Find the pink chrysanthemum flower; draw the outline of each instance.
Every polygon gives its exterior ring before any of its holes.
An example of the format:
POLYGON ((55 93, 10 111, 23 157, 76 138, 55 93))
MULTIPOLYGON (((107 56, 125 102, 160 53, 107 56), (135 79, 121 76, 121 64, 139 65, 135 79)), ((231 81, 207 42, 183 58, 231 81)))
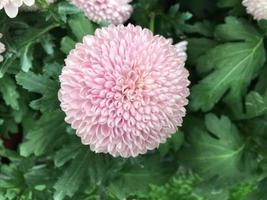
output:
POLYGON ((11 18, 13 18, 17 16, 19 7, 23 5, 23 3, 27 5, 28 6, 32 6, 34 4, 35 0, 0 0, 0 11, 3 7, 7 15, 11 18))
POLYGON ((86 36, 82 43, 77 44, 75 49, 71 51, 66 60, 60 79, 61 87, 59 91, 59 98, 62 110, 66 113, 66 122, 70 123, 73 129, 76 129, 76 133, 81 139, 83 144, 88 144, 93 151, 108 153, 114 156, 130 157, 145 153, 149 150, 155 149, 176 131, 177 126, 181 126, 186 111, 184 107, 188 102, 189 89, 188 72, 184 66, 187 56, 185 52, 187 42, 182 42, 172 46, 172 41, 160 36, 154 36, 150 30, 131 25, 126 26, 121 25, 117 26, 111 25, 106 28, 96 30, 95 36, 86 36))
MULTIPOLYGON (((3 56, 1 55, 4 51, 5 53, 5 45, 4 44, 0 42, 0 62, 4 61, 3 60, 3 56)), ((3 35, 0 33, 0 39, 1 39, 3 35)))
POLYGON ((131 5, 129 3, 133 0, 71 0, 72 3, 85 12, 89 19, 97 23, 98 23, 102 21, 106 21, 112 24, 118 25, 123 23, 129 19, 133 10, 131 5))
POLYGON ((243 0, 243 4, 246 8, 248 13, 252 15, 254 18, 254 19, 258 20, 267 19, 267 0, 243 0))

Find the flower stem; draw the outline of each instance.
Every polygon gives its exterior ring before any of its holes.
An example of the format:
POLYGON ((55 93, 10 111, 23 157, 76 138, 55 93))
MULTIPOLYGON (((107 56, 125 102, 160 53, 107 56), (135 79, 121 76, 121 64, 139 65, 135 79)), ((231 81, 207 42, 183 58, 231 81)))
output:
POLYGON ((149 27, 152 32, 154 33, 155 25, 155 14, 153 11, 150 15, 150 27, 149 27))

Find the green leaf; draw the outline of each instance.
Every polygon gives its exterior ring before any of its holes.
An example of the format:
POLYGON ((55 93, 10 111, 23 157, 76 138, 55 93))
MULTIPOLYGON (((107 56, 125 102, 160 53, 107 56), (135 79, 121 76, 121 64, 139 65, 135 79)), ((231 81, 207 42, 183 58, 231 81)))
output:
POLYGON ((256 190, 256 184, 254 183, 243 183, 239 184, 232 189, 231 192, 229 200, 246 200, 249 195, 256 190))
POLYGON ((56 145, 64 143, 64 138, 66 135, 66 125, 64 121, 64 114, 60 111, 56 110, 56 111, 44 113, 41 118, 37 121, 36 125, 32 130, 27 133, 25 142, 21 144, 20 149, 20 154, 23 156, 28 156, 32 154, 36 155, 37 156, 42 155, 45 153, 51 152, 56 145))
POLYGON ((15 152, 4 147, 3 143, 4 142, 0 141, 0 155, 3 157, 7 157, 12 161, 16 162, 20 160, 20 156, 15 152))
POLYGON ((220 100, 225 93, 227 93, 225 101, 229 104, 240 101, 251 81, 259 71, 265 61, 265 51, 263 47, 263 39, 255 29, 245 22, 234 18, 226 18, 226 25, 222 25, 217 28, 217 37, 226 41, 234 41, 217 46, 199 59, 198 66, 201 72, 210 72, 205 78, 192 88, 191 100, 191 107, 195 110, 200 110, 207 111, 213 108, 216 103, 220 100), (240 40, 245 40, 242 42, 233 42, 240 40))
POLYGON ((14 65, 16 58, 16 56, 14 52, 7 52, 6 51, 4 60, 1 64, 0 62, 0 79, 4 77, 5 74, 12 65, 14 65))
POLYGON ((21 33, 22 34, 17 35, 13 33, 16 37, 14 37, 12 42, 12 46, 9 47, 4 60, 3 64, 0 64, 0 78, 3 77, 6 72, 12 67, 16 64, 16 65, 21 67, 23 71, 27 72, 32 66, 33 55, 32 49, 36 44, 40 43, 43 36, 47 36, 47 33, 51 30, 59 26, 57 23, 49 24, 40 28, 30 27, 25 23, 23 22, 17 21, 16 23, 21 25, 22 24, 24 25, 25 30, 22 31, 18 29, 21 33), (16 63, 17 59, 18 58, 20 58, 20 65, 16 63))
POLYGON ((82 41, 82 38, 86 35, 90 34, 91 36, 94 33, 95 29, 94 25, 88 20, 88 18, 81 14, 77 14, 79 15, 72 16, 69 20, 68 23, 73 33, 76 37, 79 40, 77 41, 82 41))
POLYGON ((43 74, 48 77, 49 77, 54 80, 58 80, 59 78, 60 73, 61 75, 62 68, 63 66, 57 62, 48 62, 44 65, 43 70, 43 74))
POLYGON ((50 31, 55 28, 59 26, 59 24, 55 23, 51 23, 53 24, 45 24, 47 25, 41 28, 33 28, 29 29, 22 34, 21 36, 16 38, 15 42, 16 46, 18 49, 19 50, 23 49, 26 46, 30 44, 32 44, 40 42, 40 39, 50 31))
POLYGON ((22 72, 18 73, 16 76, 17 83, 21 85, 24 89, 26 89, 31 92, 41 93, 44 96, 40 98, 31 102, 30 105, 33 109, 40 110, 43 112, 47 111, 51 111, 57 108, 58 106, 57 94, 59 86, 57 81, 53 80, 49 77, 46 75, 52 76, 59 73, 57 68, 59 67, 55 62, 54 64, 48 65, 46 66, 50 66, 49 70, 48 67, 47 67, 43 69, 47 69, 44 75, 38 74, 38 75, 32 72, 26 72, 28 73, 22 72))
POLYGON ((52 39, 51 35, 46 35, 46 36, 41 38, 41 41, 40 41, 43 48, 46 52, 48 55, 53 55, 54 51, 54 48, 55 44, 53 42, 53 37, 52 39))
POLYGON ((251 119, 253 118, 262 116, 266 114, 267 112, 267 93, 263 95, 261 95, 257 92, 252 90, 246 97, 244 102, 239 102, 241 103, 235 104, 229 105, 229 106, 231 110, 231 114, 232 114, 234 119, 237 120, 251 119))
POLYGON ((21 49, 21 60, 20 58, 21 63, 21 67, 24 72, 28 72, 31 67, 32 69, 32 63, 33 57, 32 53, 33 53, 31 48, 32 44, 33 43, 28 43, 30 44, 25 45, 25 47, 21 49))
POLYGON ((241 19, 238 19, 234 17, 227 17, 225 20, 225 24, 220 25, 216 27, 215 33, 216 37, 220 40, 225 41, 238 41, 243 40, 247 42, 251 42, 255 44, 259 42, 259 41, 263 39, 262 36, 255 27, 254 27, 245 20, 241 19), (237 31, 232 31, 235 30, 237 31))
POLYGON ((62 38, 61 42, 61 46, 60 49, 63 53, 68 54, 70 51, 71 50, 75 47, 75 41, 73 41, 70 37, 66 36, 67 37, 62 38))
POLYGON ((120 171, 118 174, 118 179, 114 180, 109 187, 109 190, 112 195, 117 198, 120 199, 126 198, 128 196, 134 194, 142 193, 148 191, 150 184, 161 184, 165 183, 173 172, 173 166, 169 165, 165 165, 156 157, 147 157, 144 162, 139 165, 126 165, 124 170, 120 171))
POLYGON ((182 24, 182 27, 178 27, 180 28, 186 32, 189 33, 198 33, 204 36, 211 37, 213 36, 214 28, 214 26, 210 23, 208 21, 204 21, 202 22, 196 22, 196 23, 192 25, 186 24, 182 24))
POLYGON ((57 95, 57 87, 52 91, 54 92, 50 92, 44 93, 44 96, 39 99, 31 101, 29 105, 30 105, 30 107, 36 110, 40 110, 42 112, 51 111, 58 108, 59 107, 59 103, 57 95))
MULTIPOLYGON (((67 145, 58 151, 57 152, 55 155, 54 159, 55 165, 56 167, 60 167, 64 165, 67 162, 73 159, 77 156, 78 152, 79 149, 82 144, 81 144, 79 140, 78 142, 74 142, 70 144, 67 145)), ((73 138, 71 139, 75 141, 76 138, 73 138)))
POLYGON ((263 96, 262 97, 259 93, 252 91, 247 95, 245 104, 246 108, 246 111, 245 116, 241 117, 244 118, 252 118, 263 115, 266 113, 267 113, 267 95, 263 96))
POLYGON ((19 108, 19 101, 18 103, 19 94, 17 90, 17 87, 14 81, 8 76, 3 77, 5 78, 0 79, 0 91, 4 100, 6 104, 12 107, 13 109, 18 110, 19 108))
POLYGON ((203 55, 209 50, 215 47, 217 43, 214 41, 210 39, 202 38, 190 38, 188 41, 188 51, 189 63, 194 65, 197 64, 198 60, 199 57, 203 55))
POLYGON ((62 21, 67 22, 67 15, 72 14, 77 14, 81 12, 77 7, 73 5, 68 2, 60 2, 58 5, 58 13, 60 16, 62 21))
POLYGON ((191 128, 190 137, 189 136, 190 145, 181 152, 180 151, 180 156, 183 161, 188 165, 194 169, 201 175, 207 179, 209 178, 216 177, 216 183, 220 183, 226 185, 245 175, 242 170, 245 165, 242 161, 243 152, 245 147, 245 143, 240 136, 238 130, 225 115, 218 119, 214 114, 208 114, 205 119, 205 122, 207 130, 203 127, 203 123, 200 121, 190 121, 190 124, 194 123, 194 127, 191 128), (208 130, 210 134, 207 132, 208 130))
POLYGON ((188 172, 183 169, 179 169, 175 175, 166 184, 157 186, 158 185, 151 185, 149 191, 149 192, 142 193, 141 195, 137 195, 141 198, 139 199, 152 200, 172 200, 176 199, 183 200, 205 200, 202 198, 194 192, 194 188, 201 180, 201 178, 197 175, 192 172, 188 171, 188 172))
POLYGON ((257 191, 255 191, 246 198, 245 200, 265 200, 267 197, 266 191, 267 187, 267 179, 265 176, 264 179, 261 180, 256 190, 257 191))
POLYGON ((265 66, 262 71, 261 70, 260 74, 258 78, 258 81, 255 87, 255 89, 258 93, 263 94, 267 92, 267 78, 266 80, 267 74, 267 69, 265 66))
POLYGON ((56 174, 49 168, 48 168, 46 164, 38 164, 28 169, 26 173, 24 173, 25 182, 31 187, 36 189, 40 191, 46 192, 48 191, 44 189, 48 189, 50 186, 55 180, 55 176, 56 174))
POLYGON ((90 151, 87 146, 84 148, 80 148, 75 158, 71 163, 65 170, 62 176, 60 176, 54 187, 56 191, 54 194, 54 199, 57 200, 62 200, 67 196, 71 197, 76 193, 85 179, 86 181, 86 173, 90 164, 90 151))
POLYGON ((17 83, 23 87, 25 89, 31 92, 42 93, 47 90, 52 90, 52 86, 54 85, 54 82, 49 79, 49 78, 39 74, 38 75, 32 72, 26 72, 28 73, 22 72, 21 72, 16 75, 16 77, 17 83))
POLYGON ((166 143, 160 145, 159 150, 161 156, 165 156, 167 153, 172 151, 172 150, 176 152, 177 151, 180 149, 184 141, 184 136, 183 132, 182 132, 178 130, 175 134, 173 134, 171 138, 168 139, 166 143))
POLYGON ((238 4, 240 5, 241 4, 241 0, 218 0, 218 4, 217 2, 218 7, 222 7, 223 8, 228 7, 232 7, 238 4))

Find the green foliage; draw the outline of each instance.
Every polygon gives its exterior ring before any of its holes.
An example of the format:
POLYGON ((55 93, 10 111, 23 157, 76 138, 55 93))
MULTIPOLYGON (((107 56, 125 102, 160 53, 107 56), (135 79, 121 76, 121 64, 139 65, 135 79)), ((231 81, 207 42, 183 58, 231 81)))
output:
POLYGON ((38 93, 42 95, 42 97, 36 100, 34 100, 30 102, 30 106, 34 109, 39 110, 43 112, 48 111, 53 111, 53 110, 58 108, 57 92, 59 88, 59 86, 58 81, 53 79, 53 78, 58 76, 60 72, 60 65, 57 63, 47 63, 44 67, 44 72, 41 76, 41 74, 36 74, 30 71, 26 73, 24 72, 20 72, 16 75, 16 79, 17 83, 30 92, 33 92, 38 93))
POLYGON ((229 183, 234 182, 243 174, 242 166, 247 166, 242 159, 242 154, 244 153, 245 143, 241 138, 237 128, 231 122, 227 117, 223 116, 219 118, 213 114, 208 114, 205 118, 205 128, 202 121, 198 121, 190 122, 196 124, 191 129, 189 140, 190 146, 182 151, 180 158, 188 165, 193 168, 208 179, 211 178, 216 177, 216 184, 220 183, 224 185, 229 185, 229 183), (222 168, 220 167, 226 165, 222 168))
POLYGON ((114 158, 109 155, 93 153, 88 146, 82 145, 74 130, 64 121, 65 115, 60 109, 58 100, 59 78, 66 56, 85 35, 92 35, 97 28, 107 26, 106 21, 98 24, 91 21, 78 9, 65 0, 60 0, 50 6, 45 0, 36 0, 40 12, 22 12, 14 19, 9 19, 0 9, 0 31, 4 36, 1 40, 5 45, 4 61, 0 65, 0 200, 131 200, 135 199, 142 200, 266 200, 267 176, 267 79, 266 58, 267 20, 257 22, 245 12, 240 0, 133 0, 134 12, 128 22, 151 29, 154 33, 173 39, 174 43, 184 40, 188 41, 188 58, 186 66, 190 73, 190 102, 183 125, 176 133, 157 149, 135 158, 114 158))
POLYGON ((125 165, 125 169, 123 169, 119 173, 120 178, 111 183, 109 189, 110 193, 119 199, 123 199, 129 195, 132 195, 144 192, 148 189, 148 187, 151 183, 156 184, 161 184, 168 179, 170 175, 172 175, 174 169, 171 165, 166 163, 165 165, 160 164, 157 157, 151 158, 149 157, 143 161, 140 165, 136 166, 137 165, 127 164, 125 165), (138 183, 142 182, 142 184, 138 183))
POLYGON ((253 118, 264 115, 267 111, 267 98, 266 94, 263 96, 262 96, 258 93, 254 91, 252 91, 246 96, 246 100, 245 104, 246 108, 246 112, 244 116, 244 118, 253 118))
POLYGON ((5 78, 0 79, 0 91, 6 104, 7 105, 14 109, 14 110, 18 110, 19 108, 19 104, 18 99, 19 95, 17 91, 17 87, 14 81, 8 76, 3 77, 5 78))
POLYGON ((149 200, 170 200, 174 199, 185 200, 203 200, 203 198, 194 192, 194 186, 196 186, 201 180, 201 179, 198 175, 194 174, 191 172, 185 172, 181 170, 177 172, 177 173, 171 180, 164 185, 161 186, 151 185, 149 192, 142 198, 149 200))
POLYGON ((71 17, 68 22, 69 26, 71 29, 73 33, 78 41, 81 41, 83 37, 84 36, 88 34, 93 34, 95 30, 94 25, 83 15, 76 15, 72 17, 71 17))
POLYGON ((57 200, 62 200, 66 195, 70 197, 72 197, 75 192, 79 189, 84 178, 86 178, 85 174, 88 168, 88 165, 90 165, 90 159, 89 155, 90 155, 89 149, 85 150, 83 149, 85 148, 81 148, 77 153, 71 164, 66 168, 64 173, 59 179, 54 186, 54 187, 56 191, 54 195, 54 199, 57 200))
POLYGON ((199 84, 195 85, 192 89, 192 100, 191 105, 194 110, 202 109, 203 111, 207 111, 213 108, 214 106, 226 92, 228 92, 225 98, 225 101, 230 104, 240 101, 252 79, 258 74, 265 61, 265 51, 263 45, 263 37, 250 25, 246 22, 232 17, 228 17, 224 25, 218 25, 215 34, 217 39, 226 43, 217 46, 209 51, 198 60, 198 70, 203 73, 209 73, 205 78, 201 80, 199 84))
POLYGON ((256 189, 255 185, 250 183, 241 183, 241 184, 236 186, 236 187, 231 190, 231 192, 229 200, 242 200, 247 199, 249 195, 253 193, 253 192, 257 190, 256 189))
POLYGON ((37 126, 33 127, 33 129, 28 132, 26 138, 29 139, 25 141, 20 147, 20 154, 23 156, 29 156, 30 154, 34 154, 37 156, 45 154, 43 153, 47 153, 52 150, 54 149, 52 148, 58 144, 62 144, 64 141, 64 134, 66 129, 66 125, 64 122, 64 117, 62 112, 57 110, 58 111, 47 112, 38 120, 36 124, 37 126), (55 134, 46 134, 50 132, 52 132, 55 134), (53 140, 57 137, 57 141, 53 140))

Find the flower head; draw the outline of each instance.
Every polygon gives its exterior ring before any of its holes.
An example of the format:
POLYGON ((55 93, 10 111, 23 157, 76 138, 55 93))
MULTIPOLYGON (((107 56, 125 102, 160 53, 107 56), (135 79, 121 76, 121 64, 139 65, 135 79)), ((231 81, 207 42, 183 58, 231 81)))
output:
POLYGON ((133 0, 71 0, 72 3, 85 12, 89 19, 97 23, 98 23, 102 21, 106 21, 112 24, 118 25, 123 23, 129 19, 133 10, 131 5, 129 3, 133 0))
POLYGON ((11 18, 13 18, 17 16, 19 7, 23 5, 24 2, 27 6, 32 6, 34 4, 35 0, 0 0, 0 11, 3 7, 7 15, 11 18))
POLYGON ((267 19, 267 1, 265 0, 243 0, 243 4, 246 8, 248 13, 252 15, 256 20, 267 19))
POLYGON ((76 130, 76 134, 81 138, 83 144, 88 144, 93 151, 108 153, 112 155, 125 157, 136 156, 158 147, 160 143, 164 143, 176 130, 177 126, 181 126, 186 111, 184 107, 188 102, 189 89, 188 72, 184 66, 187 56, 185 52, 187 43, 182 42, 172 46, 172 41, 158 35, 154 36, 150 30, 131 25, 126 26, 121 25, 117 26, 111 25, 106 28, 96 30, 95 36, 85 36, 82 43, 78 43, 65 60, 65 66, 60 77, 61 87, 59 91, 59 98, 62 110, 66 113, 66 121, 76 130))
MULTIPOLYGON (((3 60, 3 56, 1 55, 5 50, 5 45, 4 44, 0 42, 0 62, 4 61, 3 60)), ((0 39, 1 39, 3 35, 0 33, 0 39)))

